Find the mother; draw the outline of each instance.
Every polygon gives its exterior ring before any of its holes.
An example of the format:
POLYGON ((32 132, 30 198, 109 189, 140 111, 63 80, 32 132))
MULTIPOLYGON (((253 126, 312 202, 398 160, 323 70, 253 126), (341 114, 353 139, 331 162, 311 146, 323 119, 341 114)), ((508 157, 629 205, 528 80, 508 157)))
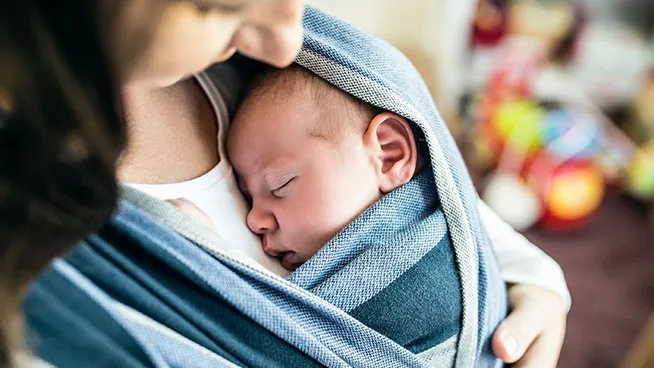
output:
MULTIPOLYGON (((116 168, 121 181, 154 184, 179 183, 203 176, 221 161, 215 138, 217 119, 197 82, 183 77, 230 57, 236 50, 247 56, 281 67, 293 61, 301 40, 301 2, 294 0, 129 0, 111 1, 72 0, 64 2, 12 0, 0 3, 0 111, 0 148, 3 160, 0 165, 1 234, 0 253, 0 366, 8 365, 19 348, 17 314, 20 299, 30 283, 49 262, 106 221, 117 200, 116 168), (124 91, 125 109, 121 107, 120 91, 124 91), (183 165, 176 164, 181 156, 186 157, 183 165)), ((558 267, 481 206, 482 216, 498 254, 506 282, 518 283, 508 290, 513 311, 497 331, 493 348, 506 361, 522 360, 528 366, 554 366, 565 330, 565 288, 558 267), (559 291, 560 296, 539 286, 559 291)), ((235 213, 223 211, 222 216, 240 217, 235 213)))

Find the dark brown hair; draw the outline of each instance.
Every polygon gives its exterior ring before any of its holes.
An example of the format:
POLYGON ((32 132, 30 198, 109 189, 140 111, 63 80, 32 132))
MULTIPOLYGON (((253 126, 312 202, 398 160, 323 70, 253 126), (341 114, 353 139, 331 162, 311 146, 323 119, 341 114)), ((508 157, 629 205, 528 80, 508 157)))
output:
POLYGON ((55 257, 63 254, 78 241, 105 223, 114 209, 118 193, 115 177, 115 162, 123 144, 124 128, 118 114, 117 89, 102 34, 105 30, 100 0, 2 0, 0 4, 0 96, 4 96, 0 114, 0 367, 14 366, 14 353, 21 347, 19 315, 20 300, 30 283, 55 257))

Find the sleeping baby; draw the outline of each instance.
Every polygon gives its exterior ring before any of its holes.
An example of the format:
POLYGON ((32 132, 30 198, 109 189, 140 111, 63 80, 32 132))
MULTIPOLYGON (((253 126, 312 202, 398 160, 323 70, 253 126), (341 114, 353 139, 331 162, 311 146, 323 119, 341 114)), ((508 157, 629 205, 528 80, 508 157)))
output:
POLYGON ((250 230, 261 237, 264 252, 280 260, 283 267, 292 272, 287 280, 310 291, 342 309, 366 325, 414 353, 421 353, 439 346, 456 343, 461 324, 461 288, 453 251, 429 161, 429 152, 422 131, 400 115, 378 109, 344 92, 299 66, 295 65, 285 69, 266 71, 253 82, 227 132, 227 153, 238 178, 239 186, 251 205, 246 221, 250 230))

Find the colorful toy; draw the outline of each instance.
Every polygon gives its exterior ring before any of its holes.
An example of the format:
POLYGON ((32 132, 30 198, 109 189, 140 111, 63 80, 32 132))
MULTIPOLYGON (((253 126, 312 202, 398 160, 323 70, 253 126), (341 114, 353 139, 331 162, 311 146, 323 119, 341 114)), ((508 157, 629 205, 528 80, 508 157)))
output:
POLYGON ((604 180, 601 170, 591 161, 569 161, 556 168, 549 179, 542 196, 546 210, 541 224, 551 229, 571 229, 583 225, 598 208, 604 195, 604 180))
POLYGON ((507 25, 507 8, 505 0, 480 0, 477 4, 477 8, 473 25, 473 42, 479 45, 490 46, 495 45, 500 42, 506 33, 507 25))
POLYGON ((627 171, 626 182, 626 186, 629 192, 635 196, 642 199, 650 199, 654 198, 654 139, 640 148, 636 153, 627 171))
POLYGON ((556 110, 547 113, 542 123, 543 126, 542 137, 544 144, 548 145, 548 150, 561 159, 575 158, 576 159, 588 159, 596 155, 601 147, 602 130, 595 117, 590 114, 566 110, 556 110))
POLYGON ((503 172, 493 175, 487 184, 482 195, 483 200, 503 219, 514 228, 517 230, 524 230, 534 225, 542 216, 544 212, 543 206, 541 201, 533 190, 519 175, 509 172, 503 172))
MULTIPOLYGON (((607 183, 620 183, 636 197, 649 200, 654 199, 654 106, 651 102, 654 95, 654 70, 652 66, 651 49, 642 35, 625 25, 602 18, 585 11, 588 6, 563 0, 519 0, 508 2, 506 32, 484 61, 484 87, 477 101, 477 126, 474 144, 478 155, 477 166, 496 167, 481 195, 497 213, 517 229, 524 229, 538 223, 550 229, 572 229, 585 225, 601 204, 607 183), (632 100, 629 126, 622 119, 620 129, 606 116, 605 111, 621 112, 632 100), (537 104, 538 97, 550 103, 537 104)), ((485 15, 480 24, 490 30, 499 25, 496 8, 489 8, 496 0, 481 0, 477 15, 485 15)), ((499 36, 491 33, 490 43, 496 42, 499 36)), ((477 46, 484 43, 484 39, 476 41, 477 46)))
POLYGON ((534 152, 541 147, 542 129, 542 122, 545 115, 544 110, 534 103, 528 100, 517 100, 513 101, 509 101, 499 106, 493 115, 492 122, 495 129, 503 139, 505 143, 517 151, 521 151, 534 152))
POLYGON ((488 78, 485 91, 486 96, 495 103, 501 103, 511 99, 529 98, 532 94, 532 84, 536 76, 540 71, 545 60, 545 50, 537 44, 520 39, 510 38, 505 40, 488 78))
POLYGON ((524 230, 539 221, 549 229, 571 229, 584 225, 599 206, 604 195, 605 182, 602 172, 593 159, 601 147, 602 128, 592 115, 570 110, 558 110, 547 113, 540 107, 527 100, 519 100, 505 103, 497 108, 492 120, 495 129, 504 142, 496 171, 482 194, 482 198, 506 221, 518 230, 524 230))

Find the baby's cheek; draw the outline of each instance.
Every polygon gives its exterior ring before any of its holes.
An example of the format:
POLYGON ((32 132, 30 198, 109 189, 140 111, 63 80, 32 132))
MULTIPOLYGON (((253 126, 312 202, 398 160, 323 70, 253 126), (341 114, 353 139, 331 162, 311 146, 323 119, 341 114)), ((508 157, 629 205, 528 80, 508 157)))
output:
POLYGON ((334 203, 323 198, 314 200, 309 200, 304 202, 303 208, 296 211, 296 215, 293 220, 293 230, 298 246, 302 246, 304 251, 315 253, 343 228, 343 216, 334 209, 334 203))
POLYGON ((323 245, 336 235, 339 232, 350 222, 353 216, 353 211, 345 202, 348 198, 332 198, 325 202, 315 218, 318 223, 315 228, 320 230, 316 233, 317 239, 323 245))

